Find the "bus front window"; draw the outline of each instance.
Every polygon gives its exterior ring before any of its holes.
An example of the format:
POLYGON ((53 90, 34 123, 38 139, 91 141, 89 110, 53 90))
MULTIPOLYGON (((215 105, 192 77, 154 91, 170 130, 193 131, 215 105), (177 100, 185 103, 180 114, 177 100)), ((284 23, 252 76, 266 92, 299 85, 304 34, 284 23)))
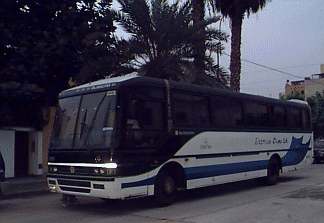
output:
POLYGON ((54 130, 54 135, 52 139, 52 148, 56 149, 60 148, 65 149, 103 149, 111 146, 112 134, 114 129, 116 101, 116 95, 115 91, 110 91, 108 92, 102 92, 73 97, 61 99, 59 102, 59 109, 56 120, 54 130))
POLYGON ((51 148, 71 148, 73 143, 74 133, 78 112, 80 100, 81 100, 81 96, 78 96, 74 97, 64 98, 60 100, 59 99, 59 104, 57 109, 55 123, 54 122, 53 136, 51 142, 51 148))
POLYGON ((115 113, 116 102, 115 93, 113 94, 105 92, 100 93, 84 95, 80 107, 79 117, 76 128, 75 136, 75 147, 80 149, 85 148, 94 148, 109 147, 111 143, 112 132, 114 127, 115 113))

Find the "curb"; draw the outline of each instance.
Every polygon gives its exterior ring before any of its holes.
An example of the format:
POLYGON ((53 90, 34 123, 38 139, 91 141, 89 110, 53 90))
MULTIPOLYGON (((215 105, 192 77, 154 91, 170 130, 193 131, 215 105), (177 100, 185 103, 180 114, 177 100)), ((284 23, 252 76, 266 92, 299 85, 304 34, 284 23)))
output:
POLYGON ((36 196, 40 196, 52 194, 49 190, 45 191, 45 190, 43 191, 38 191, 28 192, 24 192, 13 194, 4 194, 0 193, 0 201, 4 200, 19 199, 24 198, 28 198, 36 196))

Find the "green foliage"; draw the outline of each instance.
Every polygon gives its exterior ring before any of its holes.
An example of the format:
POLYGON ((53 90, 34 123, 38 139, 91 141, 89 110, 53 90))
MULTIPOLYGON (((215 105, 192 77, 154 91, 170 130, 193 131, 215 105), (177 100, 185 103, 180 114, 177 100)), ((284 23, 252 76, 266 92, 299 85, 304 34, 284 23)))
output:
POLYGON ((68 80, 72 77, 77 79, 82 82, 98 78, 103 76, 110 72, 116 61, 111 45, 113 41, 111 34, 114 30, 113 21, 109 9, 112 0, 103 0, 99 1, 93 0, 71 0, 67 1, 49 0, 35 1, 37 0, 2 0, 0 3, 0 27, 2 31, 0 34, 0 47, 1 51, 0 56, 0 82, 19 87, 11 89, 15 92, 24 86, 29 85, 34 85, 44 90, 44 96, 52 101, 57 97, 58 92, 67 87, 68 80))
MULTIPOLYGON (((58 93, 68 87, 68 82, 71 78, 76 80, 80 83, 100 78, 112 72, 118 60, 116 50, 113 46, 114 40, 112 33, 115 29, 112 15, 109 9, 113 0, 70 0, 66 1, 54 0, 0 0, 0 93, 1 105, 0 114, 9 114, 12 116, 2 119, 1 124, 27 125, 26 120, 14 121, 20 119, 16 116, 24 111, 29 113, 39 114, 42 107, 55 104, 58 93), (21 109, 27 107, 31 108, 27 110, 21 109)), ((36 119, 27 117, 29 123, 36 119)), ((40 120, 38 124, 31 123, 39 127, 40 120)))
MULTIPOLYGON (((116 13, 117 20, 122 27, 132 36, 128 39, 121 42, 129 57, 129 61, 128 65, 138 71, 143 75, 176 80, 182 80, 192 82, 197 80, 194 76, 195 71, 193 46, 198 38, 196 34, 205 29, 206 37, 206 46, 208 53, 205 59, 207 74, 214 79, 226 84, 226 78, 222 69, 215 66, 211 53, 224 49, 220 41, 226 41, 227 37, 225 34, 209 26, 220 19, 215 17, 201 22, 199 26, 193 26, 192 19, 192 8, 189 0, 179 4, 180 0, 170 5, 167 0, 152 0, 150 4, 145 0, 118 0, 121 6, 121 11, 116 13)), ((204 78, 200 78, 196 83, 203 82, 204 78)))
POLYGON ((316 95, 309 98, 307 100, 311 108, 312 116, 312 121, 314 133, 315 137, 324 137, 324 90, 321 94, 317 92, 316 95))
POLYGON ((290 100, 292 99, 305 100, 305 98, 304 94, 302 94, 298 92, 294 92, 294 93, 287 96, 283 95, 280 95, 280 99, 283 100, 290 100))

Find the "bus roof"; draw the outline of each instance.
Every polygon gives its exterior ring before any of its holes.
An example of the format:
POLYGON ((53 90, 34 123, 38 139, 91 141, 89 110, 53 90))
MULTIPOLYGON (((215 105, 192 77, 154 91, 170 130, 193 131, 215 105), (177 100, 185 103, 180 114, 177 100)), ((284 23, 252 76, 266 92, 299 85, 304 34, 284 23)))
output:
MULTIPOLYGON (((84 94, 101 91, 105 89, 110 89, 118 86, 139 85, 160 86, 164 86, 164 80, 162 79, 141 76, 136 73, 132 73, 127 75, 116 77, 104 79, 92 82, 68 89, 60 93, 59 97, 62 98, 71 96, 75 95, 84 94)), ((294 100, 284 101, 277 99, 254 95, 234 92, 228 89, 206 87, 187 83, 182 83, 174 81, 169 81, 171 89, 182 90, 189 92, 195 93, 199 94, 227 96, 232 98, 243 99, 248 99, 257 101, 261 101, 271 103, 291 105, 293 106, 302 107, 308 106, 307 102, 303 103, 294 100)))
POLYGON ((215 88, 208 87, 190 84, 186 83, 182 83, 171 81, 171 88, 182 90, 189 91, 194 93, 195 92, 200 95, 204 94, 209 95, 221 96, 239 99, 251 100, 260 102, 276 104, 289 105, 297 107, 308 107, 308 103, 304 101, 304 103, 299 100, 290 100, 286 101, 278 99, 255 95, 243 93, 234 92, 229 89, 215 88))
POLYGON ((122 76, 115 77, 103 79, 97 81, 91 82, 81 85, 62 91, 59 95, 59 97, 64 97, 91 92, 94 91, 101 89, 113 87, 120 83, 124 82, 128 80, 140 77, 137 73, 132 73, 122 76))

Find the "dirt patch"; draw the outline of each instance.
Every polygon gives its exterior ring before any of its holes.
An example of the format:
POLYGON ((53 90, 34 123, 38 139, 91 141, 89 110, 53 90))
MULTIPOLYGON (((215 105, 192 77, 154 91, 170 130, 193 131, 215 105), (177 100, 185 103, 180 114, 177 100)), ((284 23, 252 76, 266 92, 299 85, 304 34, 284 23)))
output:
POLYGON ((300 199, 307 198, 315 200, 324 200, 324 186, 316 186, 312 187, 309 187, 305 188, 292 192, 285 196, 285 198, 293 198, 300 199))

